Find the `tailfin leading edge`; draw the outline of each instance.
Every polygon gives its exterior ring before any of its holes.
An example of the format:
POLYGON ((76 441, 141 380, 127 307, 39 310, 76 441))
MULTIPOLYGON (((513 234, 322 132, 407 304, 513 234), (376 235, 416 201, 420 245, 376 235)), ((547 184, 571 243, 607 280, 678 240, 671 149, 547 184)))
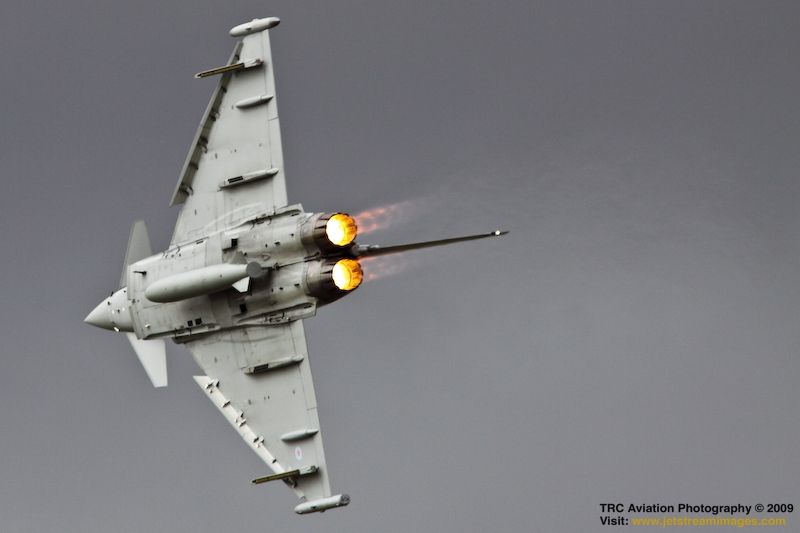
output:
POLYGON ((129 265, 149 256, 152 255, 152 251, 147 229, 145 222, 141 220, 137 220, 133 225, 131 229, 119 286, 123 287, 127 285, 127 270, 129 265))

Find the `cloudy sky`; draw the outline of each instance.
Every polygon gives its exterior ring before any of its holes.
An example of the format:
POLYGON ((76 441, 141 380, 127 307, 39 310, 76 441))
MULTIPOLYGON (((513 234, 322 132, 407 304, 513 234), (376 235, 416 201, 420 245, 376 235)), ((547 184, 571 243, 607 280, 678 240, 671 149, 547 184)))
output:
POLYGON ((0 5, 0 118, 0 244, 3 249, 0 368, 0 512, 4 531, 232 531, 597 531, 601 502, 800 503, 799 283, 800 119, 800 5, 791 1, 316 1, 54 2, 7 0, 0 5), (388 244, 505 228, 509 237, 420 252, 374 265, 369 283, 308 322, 308 335, 332 489, 352 495, 350 507, 312 516, 294 516, 294 496, 279 484, 254 487, 248 481, 266 470, 193 383, 197 368, 185 349, 169 346, 170 387, 154 391, 124 338, 83 324, 83 317, 117 285, 130 223, 147 219, 154 248, 166 247, 178 211, 167 204, 214 81, 193 79, 194 72, 223 64, 235 44, 227 29, 252 18, 275 15, 284 22, 271 32, 290 198, 309 210, 361 212, 383 206, 391 213, 362 242, 388 244))

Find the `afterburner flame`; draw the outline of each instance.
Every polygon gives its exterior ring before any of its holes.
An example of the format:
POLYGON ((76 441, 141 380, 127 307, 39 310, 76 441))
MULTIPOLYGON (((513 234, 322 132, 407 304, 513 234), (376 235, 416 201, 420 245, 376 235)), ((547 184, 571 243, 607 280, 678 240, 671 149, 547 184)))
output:
POLYGON ((355 220, 348 215, 342 213, 338 213, 331 216, 326 225, 326 236, 331 243, 337 246, 345 246, 353 242, 357 234, 357 228, 355 220))
POLYGON ((332 276, 334 283, 340 290, 347 291, 353 290, 359 286, 363 278, 363 273, 358 261, 351 259, 340 259, 334 266, 332 272, 332 276))
POLYGON ((359 234, 362 235, 401 223, 413 217, 422 205, 422 200, 415 200, 413 201, 405 201, 369 208, 357 214, 353 217, 357 222, 359 230, 359 234))
POLYGON ((424 258, 424 254, 402 254, 398 255, 359 258, 359 262, 364 274, 364 282, 370 282, 384 279, 396 276, 412 270, 421 268, 425 266, 424 258))

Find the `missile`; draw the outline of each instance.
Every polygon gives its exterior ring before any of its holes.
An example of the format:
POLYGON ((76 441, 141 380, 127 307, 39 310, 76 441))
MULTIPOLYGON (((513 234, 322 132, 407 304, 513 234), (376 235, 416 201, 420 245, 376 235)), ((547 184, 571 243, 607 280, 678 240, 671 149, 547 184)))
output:
POLYGON ((169 276, 156 281, 149 285, 145 291, 145 296, 148 300, 160 303, 173 302, 220 291, 232 286, 243 292, 247 290, 246 284, 240 284, 250 278, 248 272, 253 273, 261 270, 261 266, 254 262, 249 264, 218 264, 169 276))

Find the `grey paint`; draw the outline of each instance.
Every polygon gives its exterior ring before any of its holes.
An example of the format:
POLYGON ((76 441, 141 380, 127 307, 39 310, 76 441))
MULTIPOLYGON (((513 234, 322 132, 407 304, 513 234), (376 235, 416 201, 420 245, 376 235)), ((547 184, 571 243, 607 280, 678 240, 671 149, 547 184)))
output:
POLYGON ((83 2, 48 5, 11 1, 0 6, 3 88, 0 150, 3 281, 0 437, 0 509, 8 531, 107 531, 202 531, 233 526, 318 531, 596 530, 602 500, 787 501, 800 492, 796 445, 798 438, 798 180, 798 6, 792 2, 668 2, 346 3, 249 2, 105 5, 83 2), (403 264, 381 263, 383 275, 307 324, 329 462, 337 482, 354 496, 348 509, 300 519, 291 512, 294 496, 274 484, 250 485, 261 465, 210 407, 189 377, 197 368, 187 353, 169 347, 170 387, 154 391, 124 342, 80 322, 99 294, 116 284, 131 220, 147 219, 155 249, 167 247, 177 212, 166 204, 213 82, 192 79, 193 73, 225 62, 231 39, 223 30, 249 18, 274 14, 284 21, 273 33, 290 199, 302 199, 308 210, 341 209, 353 212, 401 201, 394 225, 371 234, 370 241, 388 243, 481 231, 498 223, 513 230, 507 238, 411 255, 403 264))
POLYGON ((301 499, 294 512, 303 515, 348 505, 351 499, 345 494, 332 495, 323 449, 318 412, 302 320, 315 315, 317 308, 349 295, 362 281, 361 259, 504 235, 504 231, 387 247, 356 245, 356 222, 342 213, 305 213, 299 205, 288 206, 275 92, 274 67, 268 31, 280 22, 275 16, 235 26, 229 34, 243 37, 236 45, 227 65, 197 73, 196 78, 220 76, 193 141, 171 203, 183 203, 169 249, 153 255, 144 222, 133 223, 123 266, 123 287, 94 307, 84 321, 88 324, 125 334, 155 388, 167 386, 167 370, 164 338, 170 338, 189 349, 205 375, 193 377, 203 391, 274 475, 260 479, 282 479, 301 499), (349 264, 347 277, 358 276, 354 284, 337 282, 336 269, 349 264), (267 163, 270 170, 251 170, 267 163))

